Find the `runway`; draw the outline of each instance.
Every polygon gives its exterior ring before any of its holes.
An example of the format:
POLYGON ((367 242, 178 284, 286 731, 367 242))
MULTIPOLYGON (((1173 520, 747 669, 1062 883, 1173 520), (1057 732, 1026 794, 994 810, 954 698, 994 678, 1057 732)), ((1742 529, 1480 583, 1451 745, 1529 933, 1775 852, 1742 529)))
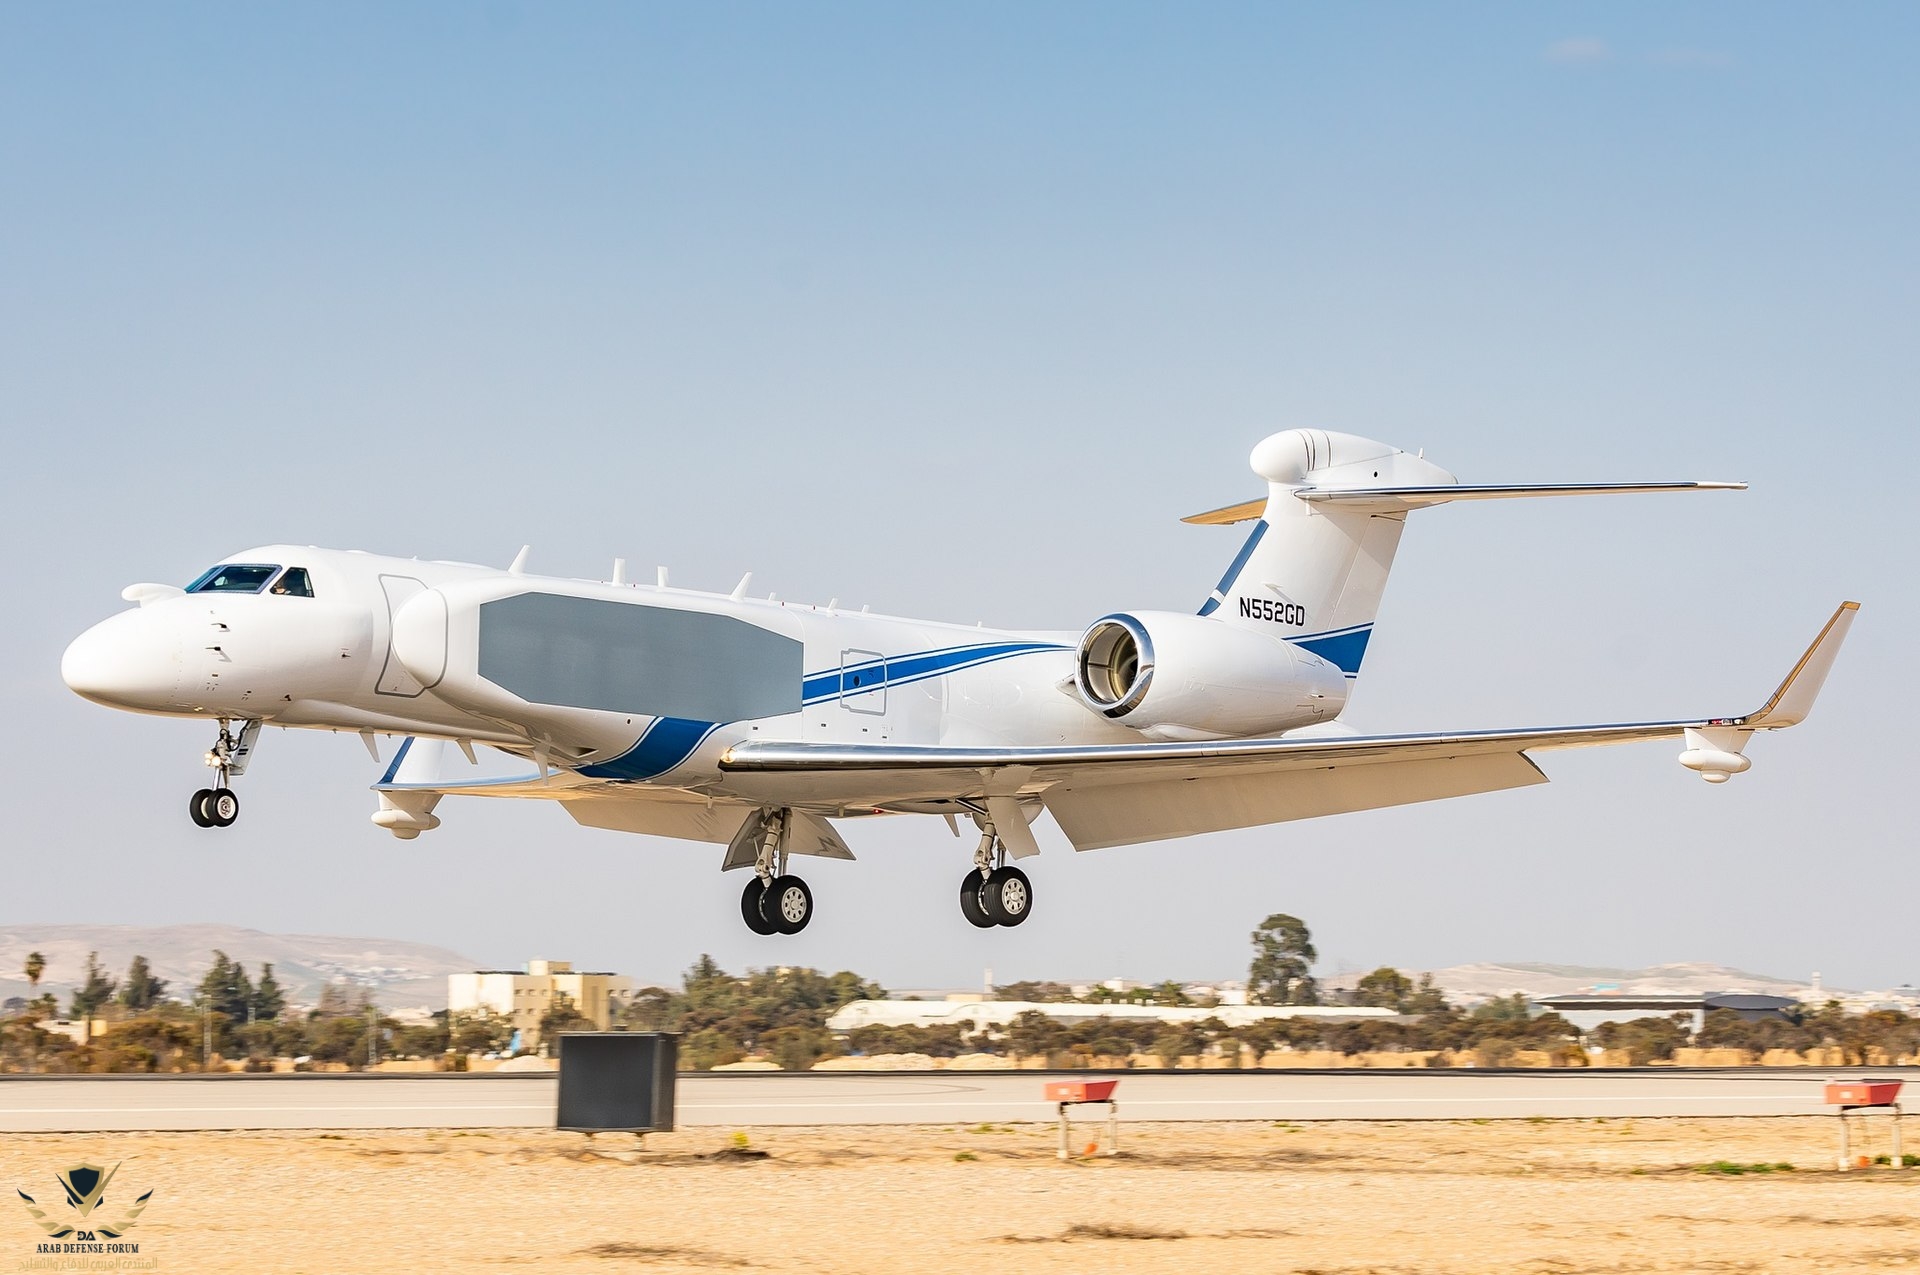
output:
MULTIPOLYGON (((1497 1119, 1533 1117, 1794 1116, 1826 1113, 1821 1086, 1831 1073, 1820 1070, 1681 1070, 1657 1068, 1628 1071, 1315 1071, 1122 1073, 1118 1094, 1123 1119, 1140 1121, 1390 1119, 1497 1119)), ((0 1077, 0 1133, 236 1129, 551 1128, 558 1085, 554 1075, 332 1075, 0 1077)), ((680 1127, 720 1127, 933 1124, 1051 1120, 1056 1110, 1040 1096, 1049 1072, 976 1073, 688 1073, 677 1080, 677 1120, 680 1127)), ((1920 1068, 1882 1068, 1870 1073, 1913 1080, 1920 1068)))

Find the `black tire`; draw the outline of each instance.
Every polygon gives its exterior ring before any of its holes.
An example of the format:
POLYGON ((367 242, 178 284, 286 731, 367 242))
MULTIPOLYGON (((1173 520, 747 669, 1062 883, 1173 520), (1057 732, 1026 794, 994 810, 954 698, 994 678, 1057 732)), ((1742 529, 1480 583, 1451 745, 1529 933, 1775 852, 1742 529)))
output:
POLYGON ((960 888, 960 905, 963 916, 972 925, 979 928, 990 928, 998 924, 986 911, 982 898, 982 878, 977 870, 970 869, 962 880, 960 888))
POLYGON ((990 874, 980 892, 982 905, 987 915, 998 925, 1011 927, 1023 923, 1031 913, 1032 889, 1028 877, 1017 868, 1009 866, 997 869, 990 874))
POLYGON ((204 809, 213 827, 229 827, 236 821, 240 809, 237 795, 227 788, 219 788, 211 791, 210 796, 206 799, 204 809))
POLYGON ((762 904, 766 892, 757 876, 750 876, 742 893, 741 906, 743 919, 750 930, 758 935, 771 935, 778 932, 773 923, 762 914, 762 904))
POLYGON ((809 887, 797 876, 788 875, 775 878, 762 905, 764 912, 780 934, 796 934, 805 929, 812 917, 812 899, 809 887))
POLYGON ((204 828, 216 826, 207 810, 206 804, 213 795, 212 789, 201 789, 193 793, 190 799, 189 813, 194 823, 198 826, 204 828))

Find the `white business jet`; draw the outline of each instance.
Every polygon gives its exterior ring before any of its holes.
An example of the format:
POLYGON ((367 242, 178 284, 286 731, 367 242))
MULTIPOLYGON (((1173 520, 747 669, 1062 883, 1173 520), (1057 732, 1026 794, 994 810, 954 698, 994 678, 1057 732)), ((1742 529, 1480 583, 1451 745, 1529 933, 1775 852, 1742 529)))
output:
POLYGON ((834 821, 905 812, 969 820, 981 834, 959 892, 962 913, 974 926, 1020 925, 1032 912, 1032 883, 1013 862, 1039 853, 1030 824, 1044 808, 1079 851, 1545 783, 1530 752, 1683 736, 1679 762, 1715 784, 1750 768, 1745 749, 1755 732, 1791 726, 1806 717, 1858 607, 1845 602, 1770 699, 1754 712, 1701 720, 1391 735, 1360 735, 1338 720, 1361 663, 1407 513, 1456 500, 1732 489, 1744 484, 1699 482, 1468 486, 1420 456, 1348 434, 1293 429, 1264 439, 1250 456, 1266 496, 1185 521, 1254 526, 1198 614, 1138 610, 1101 616, 1082 633, 988 630, 746 597, 747 579, 729 595, 628 582, 621 562, 608 583, 527 574, 525 550, 508 569, 279 545, 234 554, 186 587, 134 584, 122 596, 140 605, 90 628, 65 651, 62 677, 82 697, 119 709, 217 720, 213 786, 193 794, 189 812, 200 826, 227 827, 239 812, 231 782, 243 773, 263 724, 360 732, 378 761, 376 734, 406 736, 377 784, 375 823, 406 839, 439 825, 434 808, 447 794, 552 799, 586 826, 725 844, 723 869, 750 868, 741 914, 755 933, 797 933, 812 919, 812 891, 789 870, 792 855, 852 859, 834 821), (517 755, 534 766, 524 778, 481 779, 442 770, 448 742, 474 763, 476 743, 517 755))

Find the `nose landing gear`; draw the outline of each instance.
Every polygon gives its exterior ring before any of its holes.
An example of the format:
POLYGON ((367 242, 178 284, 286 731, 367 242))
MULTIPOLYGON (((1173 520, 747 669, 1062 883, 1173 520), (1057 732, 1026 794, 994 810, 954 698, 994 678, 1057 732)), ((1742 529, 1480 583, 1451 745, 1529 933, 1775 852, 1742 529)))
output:
POLYGON ((244 721, 237 736, 231 731, 230 719, 221 719, 219 733, 215 745, 206 753, 205 764, 216 771, 215 787, 197 790, 190 799, 189 814, 195 824, 201 827, 228 827, 237 820, 240 804, 229 783, 244 773, 261 724, 258 720, 244 721))
POLYGON ((787 812, 779 811, 767 818, 755 859, 755 876, 746 883, 741 901, 743 919, 750 930, 761 935, 796 934, 804 930, 811 919, 813 904, 810 889, 802 879, 788 873, 787 812))
POLYGON ((238 797, 223 784, 219 788, 197 790, 191 798, 189 812, 192 819, 199 827, 227 827, 236 821, 239 809, 238 797))

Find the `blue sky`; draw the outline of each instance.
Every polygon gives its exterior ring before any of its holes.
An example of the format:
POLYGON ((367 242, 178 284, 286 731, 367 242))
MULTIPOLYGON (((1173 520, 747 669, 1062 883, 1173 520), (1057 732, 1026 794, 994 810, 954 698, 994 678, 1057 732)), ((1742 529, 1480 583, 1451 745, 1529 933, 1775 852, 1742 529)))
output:
POLYGON ((1920 978, 1911 956, 1913 680, 1902 634, 1917 620, 1909 514, 1920 384, 1920 113, 1912 6, 1662 5, 8 6, 0 7, 0 478, 14 595, 0 640, 12 786, 0 922, 223 920, 272 930, 377 933, 441 941, 492 963, 546 953, 664 978, 707 949, 726 962, 849 965, 898 985, 1034 976, 1226 976, 1244 968, 1247 930, 1270 910, 1306 916, 1330 956, 1419 967, 1493 958, 1620 964, 1701 958, 1864 986, 1920 978), (538 570, 602 575, 615 555, 672 565, 676 583, 727 589, 748 568, 762 589, 947 619, 1075 629, 1116 607, 1195 607, 1237 545, 1235 532, 1178 527, 1177 516, 1256 495, 1244 456, 1264 433, 1310 424, 1417 446, 1468 481, 1736 477, 1744 495, 1448 508, 1414 516, 1350 718, 1365 728, 1549 723, 1744 709, 1761 700, 1841 596, 1868 604, 1816 718, 1755 746, 1753 772, 1709 790, 1657 746, 1545 758, 1548 788, 1076 857, 1056 840, 1036 872, 1037 916, 1018 932, 971 932, 951 903, 964 853, 933 820, 851 828, 861 865, 821 865, 815 928, 781 945, 743 933, 714 849, 581 830, 551 808, 448 805, 446 828, 404 846, 367 823, 373 767, 353 739, 274 734, 245 782, 243 823, 213 838, 186 823, 204 730, 92 708, 59 685, 58 652, 133 580, 183 580, 238 547, 281 540, 503 563, 530 541, 538 570))

